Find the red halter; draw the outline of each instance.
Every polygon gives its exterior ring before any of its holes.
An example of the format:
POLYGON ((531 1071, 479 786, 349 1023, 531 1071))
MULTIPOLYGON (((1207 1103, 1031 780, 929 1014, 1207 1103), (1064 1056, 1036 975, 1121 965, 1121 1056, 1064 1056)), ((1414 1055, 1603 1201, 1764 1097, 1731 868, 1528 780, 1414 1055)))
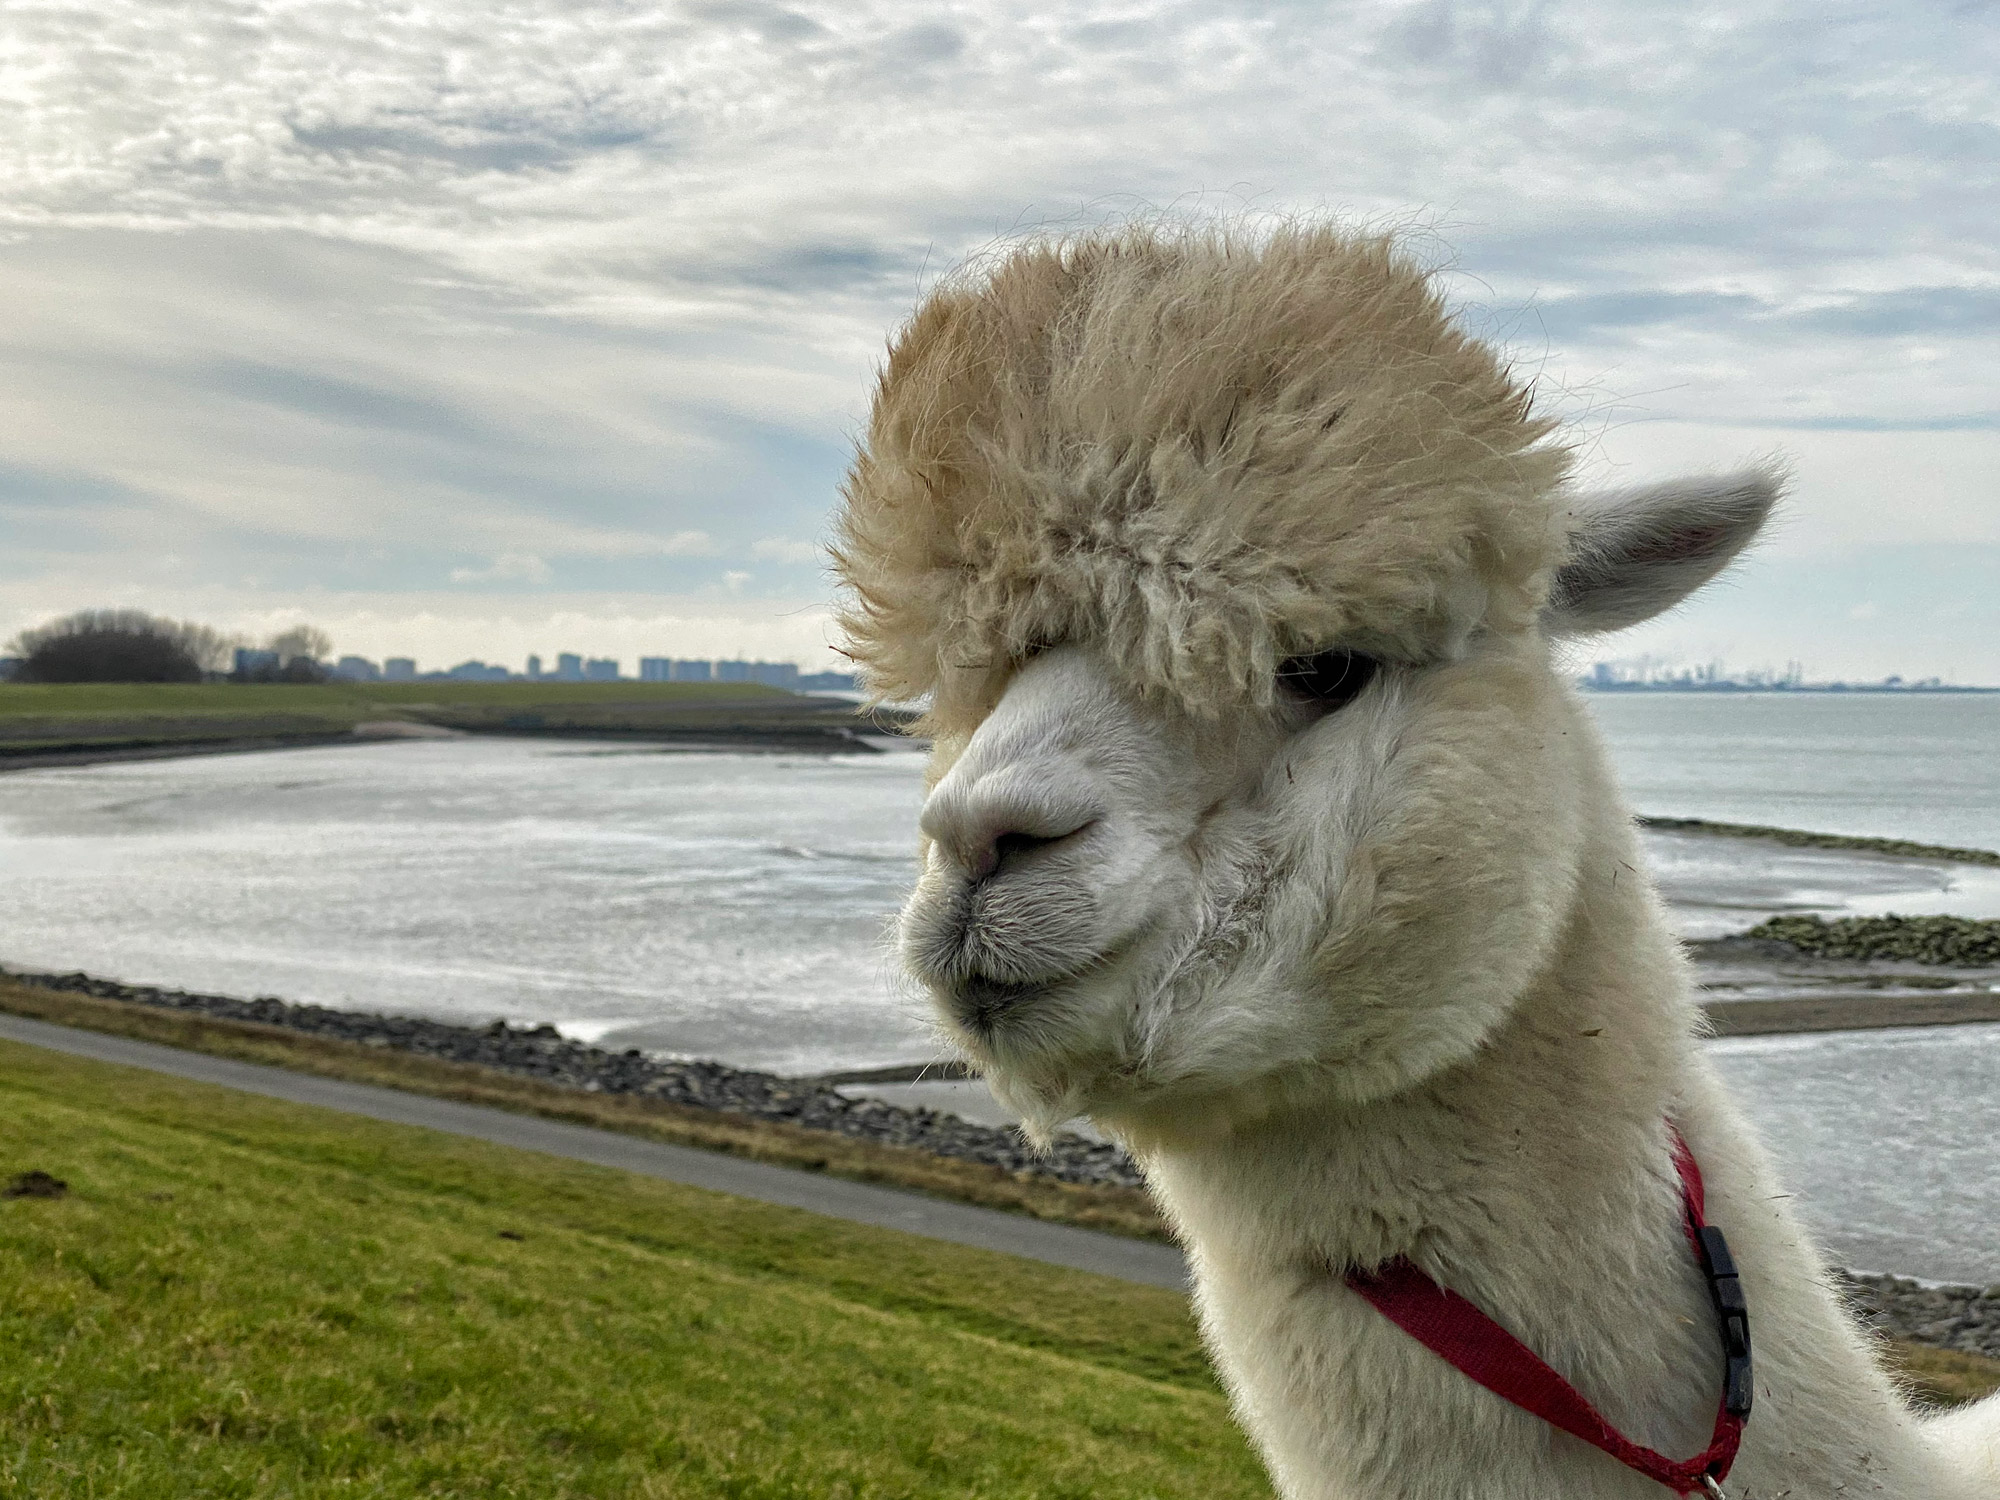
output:
POLYGON ((1372 1272, 1350 1271, 1345 1283, 1401 1329, 1475 1382, 1681 1495, 1721 1495, 1720 1482, 1729 1474, 1751 1406, 1752 1370, 1746 1302, 1723 1234, 1704 1221, 1704 1188, 1699 1168, 1678 1131, 1671 1128, 1675 1164, 1682 1182, 1686 1232, 1708 1282, 1721 1330, 1726 1367, 1723 1396, 1709 1447, 1691 1459, 1676 1462, 1623 1436, 1564 1378, 1472 1303, 1438 1284, 1404 1257, 1389 1262, 1372 1272))

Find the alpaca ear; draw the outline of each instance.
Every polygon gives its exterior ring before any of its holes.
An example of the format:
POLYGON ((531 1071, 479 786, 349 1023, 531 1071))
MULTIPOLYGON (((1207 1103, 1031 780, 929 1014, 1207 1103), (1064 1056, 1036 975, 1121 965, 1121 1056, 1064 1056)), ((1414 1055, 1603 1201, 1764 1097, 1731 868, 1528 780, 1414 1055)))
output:
POLYGON ((1551 634, 1571 635, 1613 631, 1639 623, 1675 605, 1720 573, 1758 534, 1782 492, 1783 474, 1769 465, 1724 476, 1693 478, 1634 488, 1577 494, 1569 502, 1569 556, 1558 570, 1542 618, 1551 634))

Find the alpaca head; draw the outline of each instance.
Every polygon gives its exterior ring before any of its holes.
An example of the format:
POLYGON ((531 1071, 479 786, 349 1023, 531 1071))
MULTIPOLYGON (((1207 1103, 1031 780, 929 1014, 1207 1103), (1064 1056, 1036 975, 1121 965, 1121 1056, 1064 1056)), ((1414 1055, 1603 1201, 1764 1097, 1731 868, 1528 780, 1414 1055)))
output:
POLYGON ((1670 606, 1719 571, 1754 536, 1777 492, 1768 472, 1598 496, 1565 486, 1566 455, 1496 356, 1452 324, 1427 278, 1384 241, 1301 227, 1254 242, 1200 232, 1133 231, 1031 249, 929 299, 895 343, 848 488, 838 560, 850 597, 844 624, 870 683, 885 697, 928 698, 933 750, 922 875, 901 922, 904 960, 931 992, 944 1028, 1037 1128, 1083 1110, 1126 1122, 1233 1118, 1289 1097, 1380 1098, 1469 1055, 1548 956, 1573 897, 1584 822, 1607 797, 1593 743, 1549 659, 1551 636, 1618 628, 1670 606))

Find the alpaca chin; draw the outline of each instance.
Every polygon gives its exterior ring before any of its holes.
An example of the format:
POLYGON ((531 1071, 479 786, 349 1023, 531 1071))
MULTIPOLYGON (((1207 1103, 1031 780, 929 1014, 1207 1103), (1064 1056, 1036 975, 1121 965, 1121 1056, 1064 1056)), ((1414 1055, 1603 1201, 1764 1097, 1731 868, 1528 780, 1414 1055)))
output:
POLYGON ((1062 1123, 1098 1111, 1101 1106, 1125 1091, 1111 1085, 1119 1068, 1122 1010, 1115 997, 1116 975, 1096 972, 1065 984, 1030 989, 1000 1015, 981 1021, 969 1021, 963 990, 933 988, 931 999, 938 1032, 949 1046, 972 1062, 997 1099, 1020 1116, 1023 1130, 1034 1144, 1045 1149, 1062 1123))
POLYGON ((984 1075, 989 1089, 998 1101, 1019 1116, 1021 1131, 1038 1151, 1048 1151, 1063 1124, 1089 1113, 1088 1091, 1052 1072, 1029 1072, 1000 1066, 984 1075))

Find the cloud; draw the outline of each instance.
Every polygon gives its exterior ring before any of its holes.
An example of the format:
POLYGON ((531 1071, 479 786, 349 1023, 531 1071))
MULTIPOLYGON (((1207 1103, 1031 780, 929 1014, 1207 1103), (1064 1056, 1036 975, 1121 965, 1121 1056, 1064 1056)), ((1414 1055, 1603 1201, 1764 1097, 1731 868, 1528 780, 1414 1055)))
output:
POLYGON ((449 575, 453 583, 524 582, 537 583, 546 582, 550 575, 549 565, 535 554, 505 553, 494 559, 490 567, 480 569, 465 567, 454 568, 449 575))
POLYGON ((753 543, 750 550, 752 556, 759 559, 797 565, 816 563, 824 560, 825 553, 817 543, 797 541, 781 537, 768 537, 753 543))
POLYGON ((1256 216, 1331 210, 1412 229, 1470 322, 1499 339, 1589 445, 1644 426, 1660 460, 1750 444, 1802 450, 1801 486, 1847 545, 1987 532, 1974 512, 2000 422, 2000 58, 1983 12, 1908 18, 1855 0, 1753 0, 1674 7, 1342 0, 1316 6, 1149 0, 1070 5, 724 0, 636 8, 615 0, 445 0, 388 10, 363 0, 200 0, 170 8, 106 0, 83 30, 61 9, 11 11, 0 101, 0 434, 1 577, 20 599, 74 579, 200 590, 414 596, 445 578, 460 592, 730 597, 717 559, 744 593, 814 562, 794 539, 822 534, 886 333, 946 270, 1019 232, 1086 225, 1160 207, 1256 216))

